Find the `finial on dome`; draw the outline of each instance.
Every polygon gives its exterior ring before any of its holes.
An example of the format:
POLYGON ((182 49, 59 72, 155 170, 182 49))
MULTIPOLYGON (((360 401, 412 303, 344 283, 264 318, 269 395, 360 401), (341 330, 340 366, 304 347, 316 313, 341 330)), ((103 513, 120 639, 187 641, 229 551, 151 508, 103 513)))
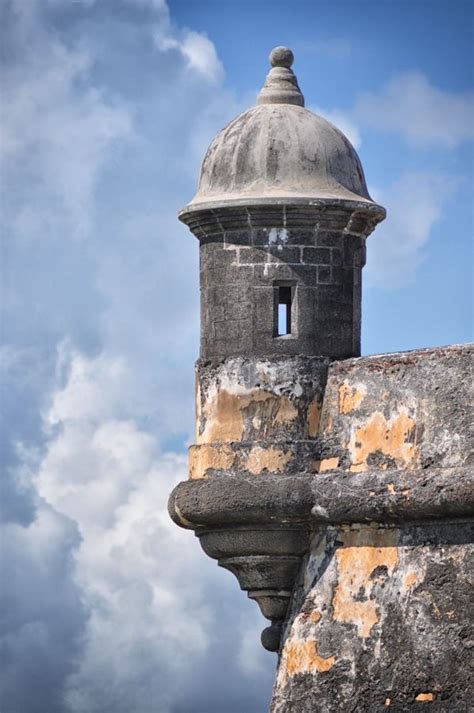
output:
POLYGON ((257 105, 266 104, 274 104, 278 103, 289 104, 304 106, 304 98, 299 88, 296 76, 291 69, 294 59, 293 52, 288 47, 279 46, 272 49, 269 56, 269 60, 272 67, 258 96, 257 101, 257 105))
POLYGON ((273 49, 270 53, 269 57, 269 61, 272 67, 284 67, 290 69, 294 61, 294 56, 292 50, 286 47, 278 46, 273 49))

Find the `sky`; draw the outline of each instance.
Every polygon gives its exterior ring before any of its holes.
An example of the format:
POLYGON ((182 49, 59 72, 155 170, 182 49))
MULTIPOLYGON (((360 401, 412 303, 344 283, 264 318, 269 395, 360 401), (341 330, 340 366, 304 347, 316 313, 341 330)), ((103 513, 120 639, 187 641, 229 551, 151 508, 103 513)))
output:
POLYGON ((211 139, 230 119, 253 104, 267 72, 269 49, 282 44, 294 49, 296 73, 308 106, 343 129, 359 152, 371 195, 389 211, 387 219, 369 239, 363 298, 363 354, 371 354, 472 340, 471 266, 474 111, 472 43, 473 5, 462 0, 336 0, 332 2, 261 0, 4 0, 0 4, 1 47, 2 317, 2 521, 1 525, 2 713, 262 713, 268 706, 277 657, 262 649, 259 638, 265 623, 254 603, 247 600, 233 576, 203 554, 195 537, 170 522, 165 506, 173 485, 187 477, 186 453, 193 431, 193 363, 198 353, 198 244, 175 214, 193 197, 201 160, 211 139))

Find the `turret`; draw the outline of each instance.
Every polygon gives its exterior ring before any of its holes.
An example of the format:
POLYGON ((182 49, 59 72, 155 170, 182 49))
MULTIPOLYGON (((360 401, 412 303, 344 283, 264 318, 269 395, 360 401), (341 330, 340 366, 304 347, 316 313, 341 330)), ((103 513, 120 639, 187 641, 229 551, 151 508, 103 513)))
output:
MULTIPOLYGON (((262 638, 266 648, 278 650, 280 628, 302 558, 308 547, 309 525, 283 517, 259 491, 259 480, 296 474, 318 474, 322 461, 319 422, 328 365, 334 360, 360 355, 361 303, 361 273, 365 262, 365 240, 386 212, 370 198, 359 158, 347 138, 333 125, 304 107, 304 99, 292 70, 293 53, 279 46, 270 53, 271 68, 255 106, 231 121, 213 140, 204 158, 196 196, 178 215, 200 242, 201 337, 200 358, 196 365, 196 443, 190 449, 190 479, 203 481, 196 494, 194 519, 182 518, 173 495, 170 506, 172 516, 181 526, 194 528, 206 552, 236 574, 242 588, 259 603, 264 615, 273 622, 262 638), (238 486, 254 492, 241 508, 226 510, 225 496, 238 486)), ((272 491, 278 500, 278 483, 272 491)))
POLYGON ((368 193, 361 164, 353 146, 339 130, 323 118, 304 108, 304 100, 291 67, 294 58, 290 49, 275 48, 270 55, 272 68, 258 97, 257 105, 234 119, 213 140, 203 161, 198 190, 192 201, 178 215, 200 241, 201 276, 201 359, 237 356, 282 356, 299 355, 338 358, 358 355, 360 351, 360 331, 361 271, 365 261, 365 239, 385 214, 384 209, 374 203, 368 193))

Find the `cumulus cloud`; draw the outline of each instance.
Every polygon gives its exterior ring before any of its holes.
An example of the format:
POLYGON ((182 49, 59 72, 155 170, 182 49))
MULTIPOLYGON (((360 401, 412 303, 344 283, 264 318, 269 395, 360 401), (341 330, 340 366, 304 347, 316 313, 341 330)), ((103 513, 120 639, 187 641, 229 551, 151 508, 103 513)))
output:
POLYGON ((26 50, 21 62, 8 64, 3 72, 2 149, 7 168, 16 176, 22 174, 27 180, 21 206, 15 202, 13 219, 15 232, 24 238, 41 231, 59 230, 58 220, 68 228, 66 238, 72 235, 82 237, 89 232, 93 195, 99 176, 111 154, 115 143, 131 138, 131 114, 127 106, 97 87, 88 84, 93 60, 90 50, 84 47, 69 48, 57 37, 46 36, 41 24, 34 22, 34 15, 19 14, 20 21, 17 30, 21 35, 26 50))
MULTIPOLYGON (((129 713, 167 713, 197 710, 191 702, 204 696, 209 710, 220 710, 222 698, 238 688, 239 674, 249 680, 249 692, 234 699, 255 706, 259 681, 270 677, 269 659, 258 642, 259 614, 243 618, 241 628, 234 625, 239 616, 238 598, 227 605, 233 611, 232 626, 221 621, 218 612, 227 598, 228 577, 215 571, 215 564, 204 560, 197 541, 170 521, 166 507, 168 495, 175 483, 186 478, 187 465, 185 455, 161 451, 156 437, 139 428, 121 385, 127 381, 127 365, 103 353, 91 359, 63 345, 57 386, 43 422, 50 437, 47 447, 31 476, 42 504, 30 529, 13 526, 17 539, 6 543, 13 559, 21 545, 32 578, 39 585, 44 578, 47 585, 40 597, 36 589, 33 606, 25 580, 28 571, 20 564, 21 581, 9 585, 21 594, 7 643, 8 666, 17 685, 32 664, 41 671, 46 684, 41 700, 49 709, 74 713, 129 713), (231 679, 211 690, 196 690, 211 647, 224 661, 235 658, 231 679), (62 667, 55 671, 56 650, 62 653, 62 667), (14 656, 30 647, 30 656, 20 655, 20 666, 14 656), (64 629, 61 621, 68 615, 69 625, 64 629), (57 649, 58 636, 64 647, 57 649)), ((11 711, 43 710, 25 692, 7 691, 11 711)), ((232 582, 232 595, 241 595, 232 582)))
POLYGON ((182 454, 160 454, 157 440, 150 434, 139 429, 133 419, 118 419, 120 388, 126 367, 103 354, 91 360, 73 352, 70 356, 70 374, 65 386, 55 393, 45 422, 58 433, 51 440, 34 478, 39 496, 77 525, 81 538, 74 552, 74 579, 90 612, 84 636, 85 646, 78 668, 67 680, 65 694, 68 707, 74 711, 126 711, 171 710, 180 678, 193 666, 195 657, 204 655, 208 644, 209 607, 202 595, 203 582, 197 548, 189 545, 188 537, 170 522, 166 509, 167 496, 173 485, 186 477, 186 459, 182 454))
POLYGON ((240 664, 241 635, 234 622, 253 610, 229 575, 201 554, 197 539, 170 523, 165 506, 172 484, 186 477, 185 444, 192 430, 193 360, 197 353, 197 244, 176 219, 176 209, 193 194, 199 162, 210 138, 241 107, 221 86, 222 69, 210 39, 191 30, 172 26, 166 4, 157 0, 106 2, 54 3, 12 2, 3 5, 5 52, 3 117, 6 139, 2 161, 3 178, 10 195, 5 217, 4 331, 7 342, 0 364, 9 380, 6 398, 11 410, 2 435, 10 486, 1 538, 6 573, 2 590, 4 671, 3 704, 7 713, 130 713, 191 713, 261 709, 271 687, 273 656, 246 670, 240 664), (158 29, 167 47, 155 43, 158 29))
MULTIPOLYGON (((356 149, 360 147, 364 133, 368 128, 396 134, 414 149, 454 149, 463 142, 474 138, 474 94, 470 92, 450 93, 434 87, 422 73, 413 72, 395 75, 380 92, 360 96, 351 109, 344 111, 319 108, 314 109, 344 132, 356 149)), ((396 290, 410 284, 424 258, 426 248, 434 226, 441 220, 446 203, 460 183, 459 177, 442 173, 418 172, 413 171, 405 173, 382 190, 373 187, 370 195, 387 208, 387 217, 370 240, 367 265, 364 275, 368 285, 396 290)))
POLYGON ((159 48, 163 50, 178 50, 185 58, 188 69, 195 71, 214 84, 223 78, 223 68, 221 63, 218 58, 214 45, 208 38, 201 34, 193 31, 186 30, 182 33, 181 40, 174 37, 164 36, 161 31, 157 31, 155 35, 155 40, 159 48))
POLYGON ((218 57, 214 44, 205 34, 186 28, 178 28, 172 24, 168 6, 165 0, 123 0, 130 5, 150 10, 152 14, 153 23, 151 33, 157 48, 163 52, 175 51, 185 62, 185 67, 191 74, 196 73, 200 79, 204 79, 211 84, 219 84, 224 76, 224 68, 218 57))
POLYGON ((74 580, 72 555, 81 542, 77 524, 42 502, 37 509, 36 516, 29 526, 10 522, 2 527, 1 536, 2 566, 3 570, 1 591, 2 605, 2 630, 1 639, 2 661, 2 709, 7 713, 39 713, 62 710, 64 681, 74 668, 74 658, 80 654, 84 629, 88 614, 80 589, 74 580))
POLYGON ((164 12, 166 5, 162 0, 128 0, 128 2, 137 2, 141 4, 150 4, 158 10, 162 21, 153 26, 153 36, 156 46, 163 52, 175 51, 185 59, 186 69, 212 84, 218 84, 224 78, 224 68, 218 57, 214 44, 210 41, 206 35, 186 28, 173 28, 169 15, 164 12))
POLYGON ((413 281, 417 269, 424 257, 424 251, 435 223, 440 219, 445 205, 458 184, 456 178, 437 174, 420 172, 403 174, 395 183, 383 191, 372 189, 372 197, 387 208, 387 217, 369 240, 367 264, 364 275, 368 285, 392 289, 402 287, 413 281))
POLYGON ((418 72, 407 72, 393 77, 379 94, 368 93, 360 97, 355 104, 353 115, 356 121, 365 126, 382 131, 398 132, 410 145, 419 147, 434 146, 453 148, 467 140, 474 138, 474 92, 452 92, 444 91, 432 85, 424 75, 418 72))
POLYGON ((311 109, 323 116, 345 133, 356 149, 361 145, 361 130, 366 128, 398 134, 414 148, 435 147, 453 149, 461 143, 474 138, 474 92, 451 92, 443 91, 432 85, 424 74, 417 72, 407 72, 395 75, 378 93, 366 93, 358 97, 353 107, 345 111, 318 107, 311 109))

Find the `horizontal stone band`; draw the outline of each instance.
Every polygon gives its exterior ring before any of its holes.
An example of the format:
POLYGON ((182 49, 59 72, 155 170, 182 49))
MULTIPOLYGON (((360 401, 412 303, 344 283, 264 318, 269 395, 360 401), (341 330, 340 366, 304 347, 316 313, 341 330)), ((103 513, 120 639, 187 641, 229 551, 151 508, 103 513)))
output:
POLYGON ((180 483, 170 495, 169 512, 175 523, 190 530, 204 527, 252 524, 259 525, 283 522, 309 522, 315 525, 370 522, 393 523, 435 519, 468 517, 474 515, 474 480, 472 471, 468 466, 414 471, 402 470, 350 473, 287 476, 227 477, 218 476, 180 483))

